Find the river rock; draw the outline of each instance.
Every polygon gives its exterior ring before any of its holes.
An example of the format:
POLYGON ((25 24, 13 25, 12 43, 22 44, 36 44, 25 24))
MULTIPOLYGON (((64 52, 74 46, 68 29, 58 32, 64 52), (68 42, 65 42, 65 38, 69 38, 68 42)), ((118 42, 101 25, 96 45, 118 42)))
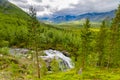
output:
POLYGON ((70 54, 66 51, 65 50, 61 52, 65 55, 65 56, 70 57, 70 54))

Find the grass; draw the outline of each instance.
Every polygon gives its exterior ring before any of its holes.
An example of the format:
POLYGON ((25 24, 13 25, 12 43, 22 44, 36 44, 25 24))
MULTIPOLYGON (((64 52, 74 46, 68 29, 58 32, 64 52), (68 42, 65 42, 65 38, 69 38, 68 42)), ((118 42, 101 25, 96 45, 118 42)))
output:
POLYGON ((76 71, 75 70, 71 70, 66 72, 61 72, 53 74, 50 74, 42 78, 42 80, 54 80, 52 79, 57 80, 120 80, 120 69, 113 69, 109 70, 103 69, 90 68, 90 69, 83 71, 82 74, 76 74, 76 71))

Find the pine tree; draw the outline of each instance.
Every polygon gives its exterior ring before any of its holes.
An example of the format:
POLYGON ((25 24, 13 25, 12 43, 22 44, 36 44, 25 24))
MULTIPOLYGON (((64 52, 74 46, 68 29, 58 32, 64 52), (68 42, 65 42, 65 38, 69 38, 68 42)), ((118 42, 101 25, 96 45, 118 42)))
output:
POLYGON ((37 64, 37 68, 38 78, 40 78, 40 69, 39 64, 38 51, 38 46, 39 40, 38 35, 39 37, 38 33, 39 34, 37 30, 39 26, 39 23, 36 17, 36 13, 37 13, 35 8, 32 6, 29 8, 29 14, 31 17, 29 24, 30 24, 29 29, 29 41, 33 44, 31 44, 33 48, 35 51, 35 55, 37 64))
POLYGON ((101 27, 100 28, 100 32, 99 30, 98 36, 96 42, 96 51, 98 54, 98 65, 102 67, 103 66, 102 62, 103 63, 105 53, 106 45, 106 39, 107 35, 106 31, 107 33, 106 25, 105 21, 103 21, 101 27))
POLYGON ((82 59, 81 57, 82 61, 81 59, 82 63, 82 68, 85 68, 86 67, 86 63, 87 59, 86 61, 88 55, 90 54, 90 38, 91 34, 90 27, 90 23, 89 19, 86 19, 86 21, 84 25, 83 24, 83 28, 81 32, 81 43, 82 41, 81 46, 81 55, 82 59))
POLYGON ((108 68, 113 65, 119 65, 118 62, 120 59, 118 56, 120 56, 120 51, 119 46, 120 48, 119 44, 120 46, 120 6, 119 4, 118 10, 117 10, 115 18, 114 17, 112 25, 111 28, 110 32, 111 30, 110 37, 110 46, 109 51, 108 62, 107 66, 108 68))

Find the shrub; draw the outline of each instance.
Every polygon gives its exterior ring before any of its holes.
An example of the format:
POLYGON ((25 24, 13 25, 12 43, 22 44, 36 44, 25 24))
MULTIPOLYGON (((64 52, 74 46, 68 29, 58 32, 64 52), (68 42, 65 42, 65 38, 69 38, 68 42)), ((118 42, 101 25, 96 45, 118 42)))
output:
POLYGON ((9 54, 9 48, 5 47, 4 48, 0 48, 0 54, 4 54, 5 55, 9 54))
POLYGON ((10 42, 2 40, 1 42, 0 40, 0 47, 8 47, 9 43, 10 42))

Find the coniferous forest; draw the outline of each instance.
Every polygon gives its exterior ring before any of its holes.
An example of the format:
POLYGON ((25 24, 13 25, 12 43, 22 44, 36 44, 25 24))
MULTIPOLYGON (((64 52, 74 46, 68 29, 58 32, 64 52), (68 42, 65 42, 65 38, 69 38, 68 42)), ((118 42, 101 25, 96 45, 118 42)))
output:
POLYGON ((29 14, 26 13, 19 8, 12 4, 6 1, 0 0, 0 80, 120 80, 120 4, 119 6, 115 13, 115 17, 111 20, 104 20, 98 24, 94 24, 88 18, 82 23, 84 24, 79 24, 78 26, 74 25, 74 24, 70 26, 66 25, 48 24, 38 20, 36 16, 37 11, 36 10, 32 5, 29 10, 29 14), (64 62, 60 64, 59 62, 62 62, 61 59, 56 58, 50 59, 43 59, 39 56, 45 56, 44 52, 42 51, 46 50, 50 50, 49 49, 58 51, 63 52, 65 56, 69 57, 71 60, 73 65, 72 68, 68 64, 64 62), (18 55, 17 49, 26 49, 22 51, 22 55, 18 55), (61 64, 66 64, 68 65, 66 66, 62 66, 61 68, 61 64), (16 52, 11 50, 16 49, 16 52), (67 69, 67 67, 68 66, 71 68, 67 69), (25 53, 25 50, 27 50, 27 53, 25 53), (45 63, 50 61, 50 63, 45 63))

